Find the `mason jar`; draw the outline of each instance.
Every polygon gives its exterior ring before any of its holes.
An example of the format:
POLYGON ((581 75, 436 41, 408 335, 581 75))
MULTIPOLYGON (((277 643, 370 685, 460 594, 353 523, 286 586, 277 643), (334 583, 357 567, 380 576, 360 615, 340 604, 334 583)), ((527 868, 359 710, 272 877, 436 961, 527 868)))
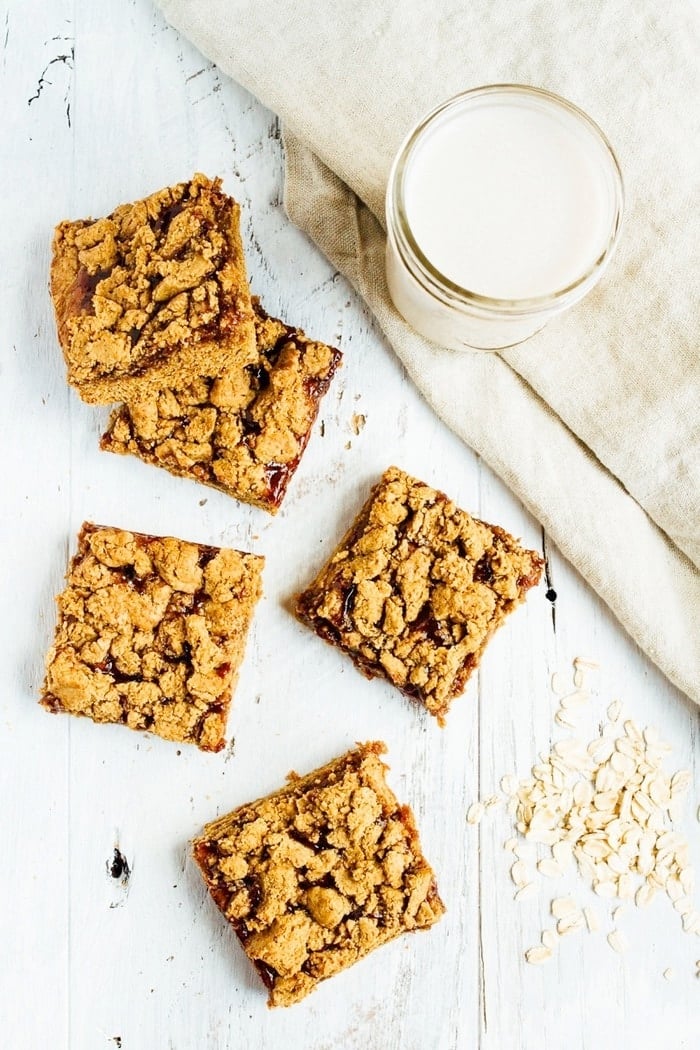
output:
POLYGON ((620 167, 611 144, 596 123, 576 105, 546 90, 523 85, 501 84, 475 88, 449 99, 427 114, 406 137, 392 165, 386 197, 386 278, 393 303, 409 325, 432 342, 453 350, 496 350, 522 342, 584 297, 600 279, 614 251, 622 222, 624 194, 620 167))

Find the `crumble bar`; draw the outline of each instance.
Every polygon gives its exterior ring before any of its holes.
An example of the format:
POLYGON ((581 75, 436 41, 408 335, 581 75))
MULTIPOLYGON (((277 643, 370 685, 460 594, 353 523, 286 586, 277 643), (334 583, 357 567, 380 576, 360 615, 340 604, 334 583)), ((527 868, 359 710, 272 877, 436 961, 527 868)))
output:
POLYGON ((300 779, 292 773, 289 784, 272 795, 243 806, 207 825, 193 844, 194 855, 210 891, 269 990, 268 1006, 290 1006, 309 994, 319 982, 347 968, 369 952, 406 931, 429 928, 445 913, 432 869, 423 856, 411 809, 400 805, 385 781, 386 767, 378 756, 387 750, 382 742, 364 744, 300 779))
POLYGON ((104 219, 60 222, 55 231, 51 269, 51 288, 59 339, 68 369, 68 380, 88 403, 105 403, 145 397, 166 383, 190 383, 206 368, 222 368, 235 351, 253 352, 254 324, 239 226, 240 206, 221 190, 221 182, 198 174, 189 181, 163 189, 138 202, 122 205, 104 219))
POLYGON ((157 537, 84 523, 78 538, 78 548, 67 573, 67 587, 57 599, 59 616, 54 643, 49 651, 41 704, 50 711, 85 715, 97 722, 122 723, 133 729, 148 730, 168 740, 190 742, 207 751, 222 750, 232 690, 243 658, 247 632, 261 589, 262 557, 230 549, 205 546, 169 537, 157 537))
POLYGON ((481 656, 492 633, 540 579, 544 562, 536 552, 522 548, 513 537, 497 526, 480 522, 440 493, 392 466, 385 472, 335 553, 313 582, 297 599, 297 615, 323 638, 347 652, 366 677, 384 676, 406 694, 422 703, 442 724, 452 700, 460 694, 481 656))
POLYGON ((326 392, 342 357, 337 349, 307 338, 303 332, 267 315, 254 297, 256 344, 254 352, 239 355, 218 374, 208 372, 184 389, 164 389, 114 410, 100 448, 122 454, 132 453, 147 462, 220 489, 230 495, 275 513, 279 508, 308 441, 321 398, 326 392))

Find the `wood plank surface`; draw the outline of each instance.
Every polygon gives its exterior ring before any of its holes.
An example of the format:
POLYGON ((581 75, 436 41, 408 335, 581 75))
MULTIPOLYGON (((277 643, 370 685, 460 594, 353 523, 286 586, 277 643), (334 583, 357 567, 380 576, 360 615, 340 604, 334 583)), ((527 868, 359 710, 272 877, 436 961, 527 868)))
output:
POLYGON ((594 699, 580 722, 594 736, 610 699, 619 694, 636 722, 656 725, 674 748, 669 767, 691 769, 694 780, 681 825, 699 867, 698 781, 700 713, 644 657, 508 491, 421 401, 363 304, 282 211, 282 147, 277 120, 168 27, 148 0, 111 4, 101 0, 5 0, 0 18, 3 152, 0 378, 4 492, 2 511, 3 658, 0 662, 0 781, 4 853, 0 871, 0 1031, 7 1050, 341 1050, 673 1050, 700 1046, 700 981, 695 978, 700 939, 683 933, 669 900, 657 898, 644 913, 627 903, 620 921, 631 946, 623 957, 607 947, 611 908, 571 873, 558 881, 538 878, 535 898, 516 904, 503 845, 513 824, 501 805, 474 828, 464 819, 470 802, 494 793, 504 772, 521 776, 563 731, 554 726, 550 674, 583 654, 599 661, 594 699), (98 442, 108 411, 83 404, 67 386, 46 285, 52 228, 60 219, 97 216, 197 170, 223 176, 225 188, 240 200, 251 283, 269 311, 340 347, 345 359, 283 508, 276 518, 140 462, 99 452, 98 442), (207 820, 281 785, 290 768, 304 773, 362 739, 386 740, 392 787, 415 811, 426 854, 436 868, 448 915, 429 933, 403 937, 322 986, 297 1008, 269 1011, 261 986, 189 860, 188 842, 207 820), (83 519, 264 553, 264 597, 258 608, 229 724, 230 746, 215 757, 116 727, 47 714, 35 703, 55 619, 53 602, 83 519), (548 578, 492 641, 481 666, 442 729, 383 681, 366 682, 345 659, 294 621, 288 603, 329 555, 377 475, 392 462, 447 491, 458 504, 514 533, 547 555, 548 578), (523 953, 552 922, 548 902, 564 892, 597 907, 602 931, 564 938, 553 960, 543 967, 527 966, 523 953))

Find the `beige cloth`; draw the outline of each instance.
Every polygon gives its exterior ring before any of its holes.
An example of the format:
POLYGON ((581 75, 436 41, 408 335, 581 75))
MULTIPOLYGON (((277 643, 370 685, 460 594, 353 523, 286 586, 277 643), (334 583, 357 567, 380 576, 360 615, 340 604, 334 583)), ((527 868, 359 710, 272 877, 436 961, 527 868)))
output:
POLYGON ((680 688, 700 704, 700 28, 691 0, 619 2, 612 0, 352 0, 257 0, 158 0, 167 18, 215 62, 281 116, 286 131, 286 209, 363 295, 420 390, 439 415, 496 471, 542 523, 561 550, 608 604, 636 641, 680 688), (498 354, 458 354, 436 349, 407 328, 388 300, 383 270, 383 201, 390 161, 406 131, 428 109, 451 94, 481 83, 526 82, 559 92, 584 108, 606 130, 619 156, 626 183, 626 219, 618 252, 600 285, 585 301, 521 346, 498 354))

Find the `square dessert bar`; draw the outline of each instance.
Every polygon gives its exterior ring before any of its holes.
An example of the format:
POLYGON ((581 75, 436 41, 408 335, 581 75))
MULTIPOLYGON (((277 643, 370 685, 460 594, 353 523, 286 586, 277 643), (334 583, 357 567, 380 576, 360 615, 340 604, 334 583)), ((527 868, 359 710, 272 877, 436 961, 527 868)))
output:
POLYGON ((151 464, 164 467, 172 473, 211 485, 242 501, 252 503, 274 513, 278 509, 308 441, 321 398, 326 392, 342 357, 337 349, 308 339, 303 332, 267 315, 257 299, 253 299, 256 337, 255 352, 238 354, 220 372, 205 370, 200 378, 182 389, 165 388, 115 410, 100 445, 103 449, 123 454, 132 453, 151 464))
POLYGON ((363 744, 303 778, 293 777, 288 785, 272 795, 248 804, 207 825, 193 844, 194 855, 210 891, 269 990, 269 1006, 291 1006, 311 992, 320 981, 335 974, 403 932, 431 927, 444 913, 432 869, 423 856, 411 809, 400 805, 385 781, 385 766, 378 756, 387 749, 381 741, 363 744))
POLYGON ((192 743, 209 752, 222 749, 233 685, 237 679, 254 607, 260 596, 263 558, 235 550, 198 545, 170 537, 156 537, 85 523, 78 537, 78 548, 67 573, 67 587, 57 599, 59 617, 54 642, 47 656, 47 669, 41 704, 50 711, 85 715, 97 722, 122 723, 133 729, 148 730, 168 740, 192 743))
POLYGON ((221 182, 198 174, 187 182, 163 189, 136 203, 123 205, 104 219, 60 222, 54 233, 51 286, 59 339, 68 369, 68 380, 88 403, 105 403, 147 396, 165 383, 187 384, 201 374, 203 366, 221 368, 234 352, 254 350, 254 324, 239 225, 239 204, 221 191, 221 182))
POLYGON ((442 494, 392 466, 385 472, 335 553, 313 582, 297 599, 297 615, 323 638, 346 652, 367 677, 383 676, 424 705, 440 722, 478 663, 491 634, 540 579, 544 562, 535 551, 523 549, 514 538, 499 527, 481 522, 459 508, 442 494))

